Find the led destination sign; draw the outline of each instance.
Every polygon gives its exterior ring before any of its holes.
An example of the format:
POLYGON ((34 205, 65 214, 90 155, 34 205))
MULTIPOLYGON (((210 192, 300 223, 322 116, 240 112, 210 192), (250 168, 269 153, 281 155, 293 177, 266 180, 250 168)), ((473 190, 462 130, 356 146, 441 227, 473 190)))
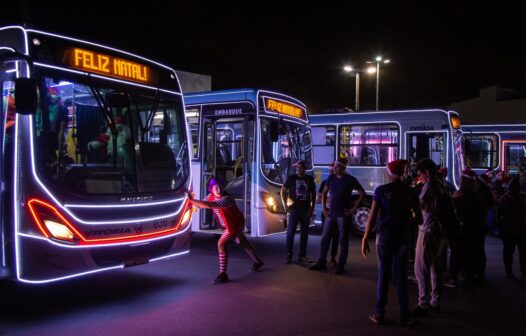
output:
POLYGON ((130 80, 138 82, 149 83, 151 80, 151 68, 145 65, 125 59, 97 52, 79 48, 69 48, 65 50, 63 60, 68 65, 85 71, 98 73, 126 80, 130 80))
POLYGON ((295 105, 283 101, 270 98, 265 98, 265 109, 268 111, 276 112, 298 118, 305 119, 305 109, 299 107, 295 105))

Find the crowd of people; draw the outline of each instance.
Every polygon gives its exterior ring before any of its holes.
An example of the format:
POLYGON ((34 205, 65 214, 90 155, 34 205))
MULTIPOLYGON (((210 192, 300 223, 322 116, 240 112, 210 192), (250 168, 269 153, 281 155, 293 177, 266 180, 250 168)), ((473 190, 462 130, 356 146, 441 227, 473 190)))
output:
MULTIPOLYGON (((385 167, 389 183, 379 186, 374 192, 370 213, 363 238, 361 252, 365 259, 370 252, 370 239, 374 232, 376 236, 376 252, 378 267, 377 300, 374 310, 368 318, 376 324, 383 324, 385 320, 385 309, 390 281, 394 277, 399 299, 401 325, 412 325, 415 317, 441 312, 442 286, 452 287, 484 285, 486 280, 485 238, 490 231, 498 233, 503 242, 503 261, 506 278, 516 279, 513 269, 513 255, 518 246, 520 271, 526 277, 526 173, 510 178, 500 173, 491 171, 480 175, 468 168, 462 172, 461 182, 458 190, 446 180, 447 170, 439 167, 430 159, 422 159, 412 166, 407 160, 394 160, 385 167), (408 282, 411 278, 418 284, 418 303, 411 309, 409 303, 408 282)), ((314 271, 325 271, 328 254, 337 274, 344 273, 347 262, 351 216, 365 199, 365 191, 356 178, 346 172, 347 158, 339 158, 334 163, 330 174, 320 187, 323 215, 323 224, 319 257, 309 268, 314 271)), ((297 173, 289 176, 281 190, 282 203, 287 214, 286 254, 285 263, 290 264, 293 260, 294 238, 298 224, 300 228, 300 245, 298 263, 309 262, 307 255, 308 229, 316 201, 316 188, 313 178, 305 173, 305 162, 299 161, 294 164, 297 173)), ((244 249, 253 262, 251 271, 258 271, 264 264, 244 234, 244 218, 231 197, 223 194, 220 180, 212 179, 209 184, 209 194, 206 201, 195 200, 189 195, 190 202, 200 208, 212 208, 216 220, 225 231, 218 242, 220 272, 214 283, 223 283, 229 280, 226 270, 228 261, 227 244, 232 239, 244 249)))

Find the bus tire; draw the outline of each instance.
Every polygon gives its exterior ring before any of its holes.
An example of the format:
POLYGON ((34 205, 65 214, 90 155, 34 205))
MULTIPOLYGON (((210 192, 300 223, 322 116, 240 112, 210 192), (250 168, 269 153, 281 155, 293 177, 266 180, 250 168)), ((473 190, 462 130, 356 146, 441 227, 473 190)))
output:
MULTIPOLYGON (((371 205, 372 203, 370 198, 366 198, 358 208, 351 218, 351 233, 359 237, 363 237, 371 209, 371 205)), ((374 231, 370 233, 370 237, 374 237, 374 231)))

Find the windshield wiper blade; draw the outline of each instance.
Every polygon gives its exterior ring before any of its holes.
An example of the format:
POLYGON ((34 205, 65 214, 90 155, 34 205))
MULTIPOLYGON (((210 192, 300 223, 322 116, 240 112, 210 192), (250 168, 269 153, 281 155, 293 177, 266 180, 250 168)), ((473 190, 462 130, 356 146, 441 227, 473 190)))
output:
POLYGON ((117 131, 113 114, 111 112, 110 108, 105 102, 102 96, 98 90, 97 89, 91 82, 89 86, 99 105, 102 109, 104 111, 104 115, 107 123, 111 131, 113 136, 115 137, 118 135, 118 131, 117 131))

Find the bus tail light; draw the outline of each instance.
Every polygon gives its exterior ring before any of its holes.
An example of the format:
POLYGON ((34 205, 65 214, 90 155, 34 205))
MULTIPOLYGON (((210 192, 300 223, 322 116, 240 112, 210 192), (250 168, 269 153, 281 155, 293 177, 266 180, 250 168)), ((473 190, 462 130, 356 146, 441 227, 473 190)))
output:
POLYGON ((71 242, 75 242, 79 240, 74 232, 75 231, 72 226, 56 208, 45 202, 34 198, 27 202, 28 207, 35 224, 43 235, 47 238, 53 238, 64 241, 71 242))

